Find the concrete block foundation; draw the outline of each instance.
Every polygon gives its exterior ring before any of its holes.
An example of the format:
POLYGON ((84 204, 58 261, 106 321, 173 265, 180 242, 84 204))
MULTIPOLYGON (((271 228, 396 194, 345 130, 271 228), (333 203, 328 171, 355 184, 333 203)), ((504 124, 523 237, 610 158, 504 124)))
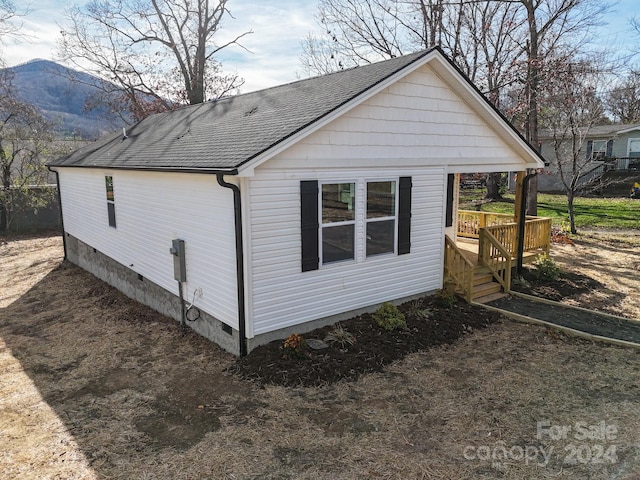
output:
MULTIPOLYGON (((98 278, 121 291, 130 298, 155 310, 164 315, 179 321, 182 315, 179 297, 111 258, 71 235, 65 232, 66 255, 68 260, 91 273, 98 278)), ((192 322, 186 321, 187 325, 199 334, 221 346, 224 350, 239 356, 239 332, 205 312, 201 311, 200 318, 192 322)))

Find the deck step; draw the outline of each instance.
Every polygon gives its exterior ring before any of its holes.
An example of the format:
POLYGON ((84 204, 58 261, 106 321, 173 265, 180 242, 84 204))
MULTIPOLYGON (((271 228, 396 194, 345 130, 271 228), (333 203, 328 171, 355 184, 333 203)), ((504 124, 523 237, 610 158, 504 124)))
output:
POLYGON ((474 274, 473 281, 473 285, 476 286, 487 283, 491 283, 493 279, 492 275, 489 273, 477 272, 474 274))
POLYGON ((509 295, 508 294, 504 292, 498 292, 479 297, 474 299, 473 301, 477 303, 485 304, 505 297, 509 295))
POLYGON ((491 281, 491 282, 484 283, 479 285, 475 285, 473 289, 473 299, 480 297, 492 294, 501 291, 501 286, 499 283, 491 281))

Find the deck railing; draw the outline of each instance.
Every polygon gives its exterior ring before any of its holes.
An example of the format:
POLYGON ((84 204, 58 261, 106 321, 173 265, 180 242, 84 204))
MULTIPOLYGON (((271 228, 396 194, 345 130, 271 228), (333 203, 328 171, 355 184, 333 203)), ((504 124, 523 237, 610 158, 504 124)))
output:
POLYGON ((491 228, 498 233, 508 232, 510 236, 511 234, 508 229, 503 226, 483 228, 480 233, 479 242, 479 256, 480 260, 507 293, 510 289, 511 275, 511 263, 512 255, 504 245, 490 230, 491 228))
POLYGON ((464 298, 471 303, 473 296, 473 281, 475 270, 473 263, 467 259, 455 243, 449 236, 445 236, 445 257, 444 276, 455 284, 456 288, 463 293, 464 298))
MULTIPOLYGON (((481 229, 487 229, 511 253, 512 257, 517 256, 517 224, 513 215, 485 212, 461 210, 458 213, 458 222, 457 235, 461 237, 474 238, 480 239, 481 229)), ((524 252, 540 250, 547 254, 550 248, 551 218, 527 216, 525 221, 524 252)))
POLYGON ((516 220, 513 215, 476 211, 458 210, 458 218, 457 235, 461 237, 474 238, 479 238, 480 229, 489 226, 500 225, 508 223, 512 223, 516 220))

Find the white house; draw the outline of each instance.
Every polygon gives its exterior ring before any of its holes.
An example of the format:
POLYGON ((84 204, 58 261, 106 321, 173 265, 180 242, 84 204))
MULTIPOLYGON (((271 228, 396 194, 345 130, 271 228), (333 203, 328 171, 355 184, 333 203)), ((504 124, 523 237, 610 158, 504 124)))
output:
POLYGON ((543 167, 542 159, 438 48, 373 64, 151 116, 118 135, 113 135, 49 165, 58 175, 63 217, 66 257, 139 301, 186 323, 229 351, 242 355, 261 343, 345 318, 386 301, 396 301, 439 289, 443 284, 444 233, 452 233, 456 209, 456 173, 524 170, 543 167))

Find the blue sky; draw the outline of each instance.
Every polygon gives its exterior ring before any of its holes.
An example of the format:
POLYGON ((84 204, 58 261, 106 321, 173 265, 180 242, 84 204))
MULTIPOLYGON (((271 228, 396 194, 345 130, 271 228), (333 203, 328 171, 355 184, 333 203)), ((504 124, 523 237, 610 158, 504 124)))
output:
MULTIPOLYGON (((246 92, 295 80, 303 73, 299 59, 301 51, 301 41, 309 32, 318 30, 314 17, 317 0, 231 0, 228 5, 235 19, 227 18, 220 35, 230 37, 235 33, 253 30, 253 34, 244 38, 242 43, 251 53, 237 47, 230 47, 221 58, 225 71, 236 72, 247 80, 242 90, 246 92)), ((33 0, 30 7, 31 13, 25 18, 23 30, 30 38, 11 42, 2 47, 2 53, 8 65, 13 65, 37 58, 55 60, 55 44, 59 34, 59 25, 65 22, 63 11, 74 3, 67 0, 33 0)), ((622 54, 625 48, 640 44, 640 39, 632 34, 628 20, 635 15, 640 16, 640 0, 619 0, 610 13, 603 21, 609 23, 596 34, 597 42, 614 48, 622 54)), ((22 0, 16 0, 15 4, 22 5, 22 0)))

